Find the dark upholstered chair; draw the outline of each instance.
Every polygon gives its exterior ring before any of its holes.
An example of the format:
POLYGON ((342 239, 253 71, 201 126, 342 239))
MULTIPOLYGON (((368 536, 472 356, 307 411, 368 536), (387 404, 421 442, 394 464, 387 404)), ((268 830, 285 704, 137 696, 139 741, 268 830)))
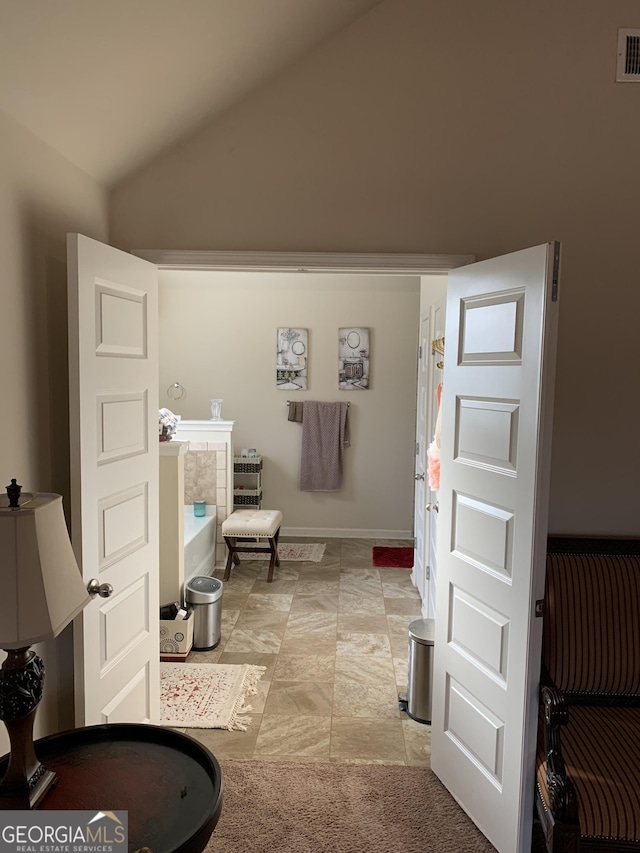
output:
POLYGON ((543 663, 536 777, 536 803, 548 850, 557 853, 580 851, 640 851, 640 541, 572 539, 550 538, 547 559, 543 638, 543 663))

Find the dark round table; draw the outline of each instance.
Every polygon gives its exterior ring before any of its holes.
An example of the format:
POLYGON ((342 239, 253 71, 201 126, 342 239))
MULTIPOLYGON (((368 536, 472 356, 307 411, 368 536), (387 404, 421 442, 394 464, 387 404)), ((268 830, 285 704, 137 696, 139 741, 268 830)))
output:
MULTIPOLYGON (((223 784, 220 766, 212 753, 193 738, 168 728, 142 724, 110 724, 80 728, 35 741, 36 754, 45 767, 58 775, 57 785, 49 791, 39 806, 39 810, 128 810, 129 852, 146 847, 155 853, 200 853, 206 845, 216 825, 221 811, 223 784)), ((6 769, 7 758, 0 762, 0 779, 6 769)))

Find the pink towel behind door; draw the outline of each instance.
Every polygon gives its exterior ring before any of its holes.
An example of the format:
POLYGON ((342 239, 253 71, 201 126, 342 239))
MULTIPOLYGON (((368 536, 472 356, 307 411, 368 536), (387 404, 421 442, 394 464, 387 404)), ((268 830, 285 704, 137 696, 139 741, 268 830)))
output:
POLYGON ((336 491, 342 489, 343 479, 343 450, 350 445, 348 406, 347 402, 328 402, 304 401, 303 408, 301 454, 300 491, 336 491))

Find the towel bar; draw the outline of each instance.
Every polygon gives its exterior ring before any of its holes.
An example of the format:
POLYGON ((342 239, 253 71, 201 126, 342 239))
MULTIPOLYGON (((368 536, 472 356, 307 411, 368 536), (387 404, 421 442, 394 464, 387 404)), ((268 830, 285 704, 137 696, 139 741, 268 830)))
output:
MULTIPOLYGON (((287 400, 286 403, 287 406, 291 405, 292 402, 296 402, 298 401, 293 401, 287 400)), ((348 400, 346 404, 348 408, 349 406, 350 408, 350 403, 348 400)))

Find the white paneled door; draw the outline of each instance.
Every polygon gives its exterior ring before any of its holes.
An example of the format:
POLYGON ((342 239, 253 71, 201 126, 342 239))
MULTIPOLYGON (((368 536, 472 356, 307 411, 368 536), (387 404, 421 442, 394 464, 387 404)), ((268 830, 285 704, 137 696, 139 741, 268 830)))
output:
MULTIPOLYGON (((438 410, 438 388, 442 379, 442 368, 443 362, 442 355, 432 348, 431 344, 445 335, 445 312, 446 308, 444 300, 430 306, 429 367, 429 379, 428 418, 430 438, 434 440, 438 410)), ((435 618, 435 604, 437 584, 437 537, 439 518, 439 493, 437 489, 432 489, 428 481, 426 494, 427 544, 426 553, 427 566, 429 578, 427 602, 427 606, 423 610, 428 618, 435 618)))
POLYGON ((74 642, 77 726, 114 722, 158 722, 159 713, 158 488, 158 353, 157 266, 78 234, 68 237, 68 264, 72 541, 85 583, 94 578, 114 589, 109 597, 96 596, 74 623, 74 642))
POLYGON ((436 540, 438 516, 437 509, 438 494, 429 487, 427 449, 434 437, 437 414, 437 388, 441 378, 441 355, 433 351, 431 342, 444 335, 445 305, 443 301, 431 305, 422 318, 420 325, 417 392, 416 451, 414 501, 414 561, 412 579, 419 591, 423 602, 422 612, 427 619, 435 616, 435 582, 437 571, 435 544, 436 540))
POLYGON ((530 849, 533 808, 534 772, 542 620, 535 617, 535 600, 543 598, 557 309, 559 244, 548 244, 461 268, 449 273, 443 389, 441 473, 431 767, 500 853, 517 853, 530 849))
POLYGON ((429 440, 428 431, 428 354, 430 323, 430 317, 426 315, 421 318, 419 336, 416 431, 414 480, 414 557, 412 573, 412 579, 424 603, 428 593, 428 573, 426 561, 427 524, 425 514, 427 473, 426 468, 426 453, 429 440))

